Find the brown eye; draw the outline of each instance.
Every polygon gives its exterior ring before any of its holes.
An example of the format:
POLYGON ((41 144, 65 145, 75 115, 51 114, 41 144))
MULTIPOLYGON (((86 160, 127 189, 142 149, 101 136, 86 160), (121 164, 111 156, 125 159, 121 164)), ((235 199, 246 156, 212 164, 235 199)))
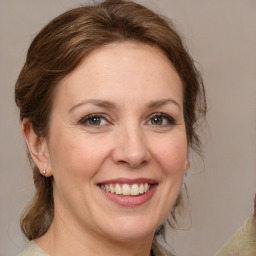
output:
POLYGON ((147 122, 147 124, 155 126, 162 126, 175 125, 176 123, 174 119, 170 116, 166 114, 162 113, 154 113, 156 114, 152 114, 149 118, 147 122))
POLYGON ((101 123, 101 117, 92 117, 88 119, 88 123, 91 125, 100 125, 101 123))
POLYGON ((87 126, 100 126, 107 125, 108 123, 107 119, 103 116, 98 114, 92 114, 90 115, 89 115, 85 117, 83 117, 80 121, 81 124, 87 126))
POLYGON ((163 118, 159 116, 156 116, 151 119, 151 124, 154 125, 162 125, 163 123, 163 118))

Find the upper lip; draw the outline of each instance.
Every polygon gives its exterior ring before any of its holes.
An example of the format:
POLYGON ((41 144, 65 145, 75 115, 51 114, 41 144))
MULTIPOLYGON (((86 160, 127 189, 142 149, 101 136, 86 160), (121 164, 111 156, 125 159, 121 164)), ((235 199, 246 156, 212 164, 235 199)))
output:
POLYGON ((147 178, 138 178, 134 179, 126 178, 115 178, 117 179, 105 180, 97 183, 100 184, 130 184, 128 185, 134 184, 138 184, 147 183, 153 185, 153 184, 157 184, 157 181, 153 179, 147 178))

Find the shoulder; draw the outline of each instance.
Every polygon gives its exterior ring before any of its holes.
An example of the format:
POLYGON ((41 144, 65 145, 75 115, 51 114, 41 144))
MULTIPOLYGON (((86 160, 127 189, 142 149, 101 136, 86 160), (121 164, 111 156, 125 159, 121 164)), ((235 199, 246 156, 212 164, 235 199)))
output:
MULTIPOLYGON (((48 256, 48 254, 41 249, 37 244, 32 241, 30 242, 29 242, 23 252, 18 255, 19 256, 48 256)), ((157 242, 154 239, 152 246, 152 251, 154 256, 174 256, 173 254, 168 251, 157 242)))
POLYGON ((251 256, 255 256, 256 254, 256 219, 252 216, 251 216, 244 222, 243 226, 239 228, 237 232, 226 242, 222 248, 217 254, 217 256, 234 256, 238 255, 251 256))
POLYGON ((48 254, 43 251, 37 244, 32 241, 30 242, 29 242, 23 252, 17 256, 48 256, 48 254))

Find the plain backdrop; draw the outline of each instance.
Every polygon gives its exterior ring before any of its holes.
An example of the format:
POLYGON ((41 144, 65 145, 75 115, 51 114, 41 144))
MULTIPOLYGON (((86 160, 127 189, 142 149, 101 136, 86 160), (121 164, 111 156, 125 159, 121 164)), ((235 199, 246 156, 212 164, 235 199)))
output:
MULTIPOLYGON (((192 218, 191 222, 184 220, 185 224, 179 231, 168 231, 167 241, 175 250, 178 256, 213 256, 221 246, 243 222, 251 214, 253 207, 253 198, 256 191, 256 147, 256 67, 256 0, 196 0, 192 1, 182 0, 141 0, 137 1, 148 6, 157 12, 169 17, 176 26, 194 59, 198 62, 199 68, 202 72, 206 88, 209 107, 208 116, 208 125, 202 135, 205 142, 205 164, 199 161, 192 166, 186 179, 189 193, 189 210, 186 218, 192 218)), ((14 102, 14 85, 20 70, 25 60, 25 55, 28 47, 34 37, 44 25, 57 15, 66 10, 89 2, 80 0, 0 0, 0 115, 0 172, 0 256, 10 256, 17 255, 24 247, 27 241, 22 235, 19 228, 19 215, 25 205, 31 197, 34 191, 31 172, 26 156, 25 146, 21 136, 18 112, 14 102)))

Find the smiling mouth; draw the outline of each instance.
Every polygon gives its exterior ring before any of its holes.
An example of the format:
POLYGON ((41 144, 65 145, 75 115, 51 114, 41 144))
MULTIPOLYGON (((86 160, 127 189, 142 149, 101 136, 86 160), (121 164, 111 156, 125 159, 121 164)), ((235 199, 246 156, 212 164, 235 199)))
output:
POLYGON ((110 193, 122 196, 136 196, 144 194, 149 191, 152 187, 153 185, 148 183, 134 184, 125 184, 111 183, 109 184, 99 184, 100 188, 110 193))

